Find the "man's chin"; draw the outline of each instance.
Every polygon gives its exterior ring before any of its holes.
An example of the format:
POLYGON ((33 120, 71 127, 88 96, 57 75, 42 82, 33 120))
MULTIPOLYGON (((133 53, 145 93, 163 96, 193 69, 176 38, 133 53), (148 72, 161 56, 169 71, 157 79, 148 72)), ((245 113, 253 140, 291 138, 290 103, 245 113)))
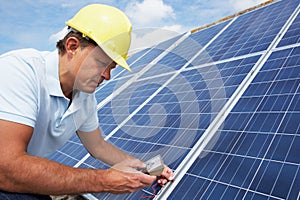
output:
POLYGON ((97 87, 87 87, 82 89, 81 90, 81 91, 86 93, 90 93, 90 94, 95 92, 96 88, 97 87))
POLYGON ((90 93, 90 94, 95 92, 96 88, 92 88, 90 89, 85 91, 86 93, 90 93))

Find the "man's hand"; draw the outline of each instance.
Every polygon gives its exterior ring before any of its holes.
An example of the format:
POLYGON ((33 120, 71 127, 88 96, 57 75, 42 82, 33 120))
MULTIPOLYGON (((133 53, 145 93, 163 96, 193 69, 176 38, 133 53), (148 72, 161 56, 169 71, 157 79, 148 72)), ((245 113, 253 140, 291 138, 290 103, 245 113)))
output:
POLYGON ((105 177, 107 177, 107 181, 104 182, 104 191, 117 194, 134 192, 135 191, 151 185, 156 179, 156 177, 147 175, 141 172, 136 170, 138 168, 144 168, 146 164, 136 159, 134 160, 127 160, 117 164, 112 167, 113 168, 108 169, 105 177))
POLYGON ((174 175, 173 172, 169 167, 165 165, 165 167, 163 171, 159 177, 156 179, 158 179, 157 182, 162 186, 164 186, 167 182, 172 181, 173 183, 174 179, 174 175))

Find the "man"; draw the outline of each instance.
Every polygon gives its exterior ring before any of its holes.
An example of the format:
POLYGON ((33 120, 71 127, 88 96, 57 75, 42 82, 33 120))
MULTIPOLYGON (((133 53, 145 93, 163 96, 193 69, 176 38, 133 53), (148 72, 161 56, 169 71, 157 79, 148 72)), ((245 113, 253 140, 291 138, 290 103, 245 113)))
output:
MULTIPOLYGON (((145 164, 120 150, 103 139, 99 130, 94 92, 97 86, 104 80, 109 80, 111 70, 118 64, 126 69, 131 70, 125 61, 130 43, 131 23, 121 10, 109 6, 98 4, 92 4, 81 9, 72 19, 68 21, 69 31, 65 37, 57 43, 58 51, 50 52, 42 52, 32 49, 26 49, 9 52, 0 56, 0 192, 0 198, 13 199, 43 199, 51 197, 44 195, 77 194, 91 192, 101 192, 122 193, 133 192, 151 184, 157 178, 138 171, 134 168, 144 168, 145 164), (49 160, 45 158, 66 142, 76 131, 83 144, 92 156, 114 167, 105 170, 82 169, 69 167, 49 160)), ((173 172, 166 166, 158 182, 163 185, 173 178, 173 172)))

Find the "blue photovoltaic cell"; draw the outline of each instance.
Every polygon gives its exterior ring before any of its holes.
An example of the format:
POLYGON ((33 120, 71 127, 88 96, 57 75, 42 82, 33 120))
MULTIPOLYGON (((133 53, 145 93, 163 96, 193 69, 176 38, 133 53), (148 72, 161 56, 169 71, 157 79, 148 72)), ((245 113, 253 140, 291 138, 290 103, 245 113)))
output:
MULTIPOLYGON (((159 74, 168 73, 172 72, 175 70, 181 69, 188 61, 190 61, 195 54, 202 49, 204 45, 208 42, 223 28, 228 24, 230 20, 222 23, 192 34, 174 48, 174 49, 161 59, 158 63, 153 66, 151 70, 147 71, 141 78, 143 78, 159 74)), ((190 66, 194 65, 193 61, 190 66)), ((161 45, 157 46, 161 48, 161 45)))
POLYGON ((283 26, 286 22, 286 21, 295 9, 300 2, 293 0, 284 0, 273 4, 245 14, 240 16, 207 48, 205 53, 199 55, 196 61, 200 64, 208 61, 206 53, 210 56, 213 61, 216 61, 234 57, 266 50, 279 32, 279 31, 283 26))
MULTIPOLYGON (((121 68, 116 69, 111 80, 102 84, 96 92, 96 97, 99 104, 99 125, 105 138, 110 142, 139 159, 146 160, 160 153, 167 164, 175 171, 181 163, 245 78, 261 58, 266 54, 266 50, 299 4, 299 0, 282 0, 234 18, 233 23, 226 27, 231 22, 230 20, 203 30, 193 33, 169 52, 146 72, 134 81, 133 77, 179 39, 181 35, 166 41, 152 48, 141 51, 131 57, 128 61, 134 73, 129 73, 121 68), (190 60, 207 44, 211 44, 194 60, 190 60), (129 83, 128 87, 116 94, 116 90, 126 83, 129 83), (112 94, 114 95, 112 99, 104 103, 103 99, 112 94), (181 68, 189 62, 188 68, 181 68), (212 40, 218 33, 221 33, 216 39, 212 40)), ((300 47, 296 47, 299 41, 298 16, 289 28, 279 44, 280 49, 272 49, 272 53, 220 127, 218 132, 188 170, 168 198, 171 199, 298 199, 300 188, 300 73, 300 47), (288 48, 284 45, 296 44, 288 48)), ((49 158, 67 165, 85 168, 98 168, 105 169, 109 166, 89 156, 75 134, 69 141, 49 158)), ((105 193, 92 194, 99 199, 139 199, 144 195, 150 195, 154 192, 150 187, 141 191, 123 195, 116 195, 105 193)))
MULTIPOLYGON (((226 21, 221 23, 210 27, 196 32, 191 34, 190 38, 196 42, 200 44, 200 46, 204 46, 215 36, 232 20, 228 20, 226 21)), ((197 48, 196 52, 198 50, 197 48)))
POLYGON ((173 52, 168 53, 164 58, 154 65, 152 65, 154 66, 139 78, 143 78, 150 77, 157 75, 157 74, 172 73, 176 70, 177 70, 183 67, 184 64, 188 61, 185 57, 181 55, 176 52, 172 51, 173 52))
POLYGON ((117 88, 121 86, 121 84, 125 84, 131 77, 126 77, 126 78, 115 80, 117 79, 113 79, 107 82, 106 81, 104 86, 104 84, 99 87, 95 93, 95 96, 98 103, 99 103, 105 99, 107 97, 113 93, 117 88))
POLYGON ((192 176, 200 191, 191 199, 217 199, 228 198, 228 190, 235 190, 237 193, 230 193, 232 196, 228 199, 254 199, 258 198, 263 199, 296 199, 300 190, 300 106, 299 102, 300 88, 300 59, 292 65, 289 61, 300 57, 300 47, 274 52, 270 57, 225 121, 219 139, 213 149, 205 149, 206 156, 198 158, 181 182, 170 198, 180 199, 185 189, 185 184, 192 176), (261 91, 259 86, 263 84, 265 90, 261 91))
POLYGON ((78 161, 84 157, 87 153, 86 149, 84 148, 78 137, 74 134, 74 135, 66 144, 53 154, 48 157, 50 160, 54 160, 69 166, 75 166, 78 162, 78 161))
MULTIPOLYGON (((98 112, 99 121, 103 134, 109 134, 113 129, 117 127, 117 125, 126 119, 130 113, 143 103, 146 99, 156 91, 170 76, 163 77, 158 78, 132 84, 127 88, 117 97, 116 97, 109 103, 100 109, 98 112)), ((123 82, 117 82, 116 85, 117 89, 119 84, 123 84, 123 82)))
POLYGON ((287 45, 295 44, 300 42, 300 15, 299 13, 295 20, 286 33, 278 45, 278 47, 284 46, 287 45))

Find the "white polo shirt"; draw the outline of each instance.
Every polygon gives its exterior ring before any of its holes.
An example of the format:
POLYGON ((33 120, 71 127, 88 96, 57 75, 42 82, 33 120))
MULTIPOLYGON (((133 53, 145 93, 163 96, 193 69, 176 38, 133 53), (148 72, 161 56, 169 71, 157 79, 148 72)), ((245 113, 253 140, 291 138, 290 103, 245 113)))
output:
POLYGON ((69 103, 69 99, 64 96, 60 86, 58 71, 58 51, 48 52, 42 52, 32 49, 21 49, 23 50, 11 51, 0 56, 0 119, 6 120, 27 125, 33 127, 34 131, 28 147, 28 153, 35 156, 46 157, 60 147, 78 130, 89 132, 98 128, 98 120, 95 95, 82 92, 78 92, 73 98, 72 104, 68 107, 69 103))

